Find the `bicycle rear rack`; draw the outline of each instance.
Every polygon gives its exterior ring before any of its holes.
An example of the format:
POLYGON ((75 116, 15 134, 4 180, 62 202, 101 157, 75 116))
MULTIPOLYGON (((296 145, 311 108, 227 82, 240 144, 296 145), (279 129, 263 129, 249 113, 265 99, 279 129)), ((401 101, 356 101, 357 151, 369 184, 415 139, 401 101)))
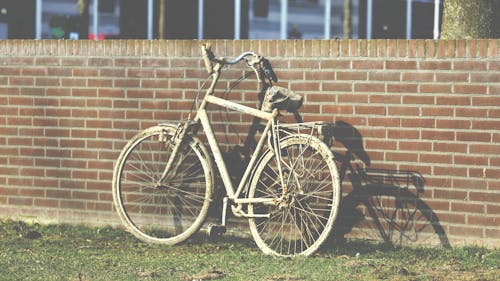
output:
POLYGON ((285 138, 285 137, 298 134, 314 136, 320 138, 323 136, 325 131, 329 125, 325 122, 319 121, 317 122, 291 123, 280 123, 275 126, 279 133, 281 138, 285 138))

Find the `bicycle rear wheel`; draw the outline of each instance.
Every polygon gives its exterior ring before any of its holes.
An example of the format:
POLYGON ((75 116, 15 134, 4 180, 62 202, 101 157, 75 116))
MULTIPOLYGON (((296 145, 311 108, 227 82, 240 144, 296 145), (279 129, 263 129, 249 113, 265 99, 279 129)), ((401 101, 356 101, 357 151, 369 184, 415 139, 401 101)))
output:
POLYGON ((113 176, 113 195, 115 207, 122 221, 130 232, 141 240, 154 243, 175 244, 183 241, 199 230, 205 219, 212 195, 212 174, 206 150, 200 142, 192 138, 186 137, 180 147, 172 168, 164 181, 160 183, 159 180, 174 147, 170 140, 175 131, 175 126, 157 126, 145 130, 132 138, 124 147, 116 163, 113 176))
POLYGON ((273 255, 290 257, 300 255, 308 256, 316 251, 327 238, 331 230, 337 215, 341 193, 336 165, 333 160, 333 155, 326 145, 317 138, 312 136, 297 134, 286 138, 280 141, 282 174, 285 186, 282 186, 279 175, 276 154, 270 150, 263 157, 256 169, 249 191, 249 198, 273 198, 273 204, 249 204, 248 211, 249 215, 269 215, 269 218, 250 218, 249 223, 251 232, 258 246, 264 253, 273 255))

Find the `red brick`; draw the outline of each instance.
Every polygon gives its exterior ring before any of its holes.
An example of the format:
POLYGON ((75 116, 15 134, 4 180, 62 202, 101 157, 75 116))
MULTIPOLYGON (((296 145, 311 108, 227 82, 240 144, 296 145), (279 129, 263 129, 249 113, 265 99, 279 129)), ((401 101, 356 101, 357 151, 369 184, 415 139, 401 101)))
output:
POLYGON ((60 167, 60 160, 56 159, 48 159, 44 158, 42 159, 35 159, 35 164, 36 166, 47 167, 60 167))
POLYGON ((371 126, 393 127, 399 127, 401 126, 401 122, 400 118, 391 118, 383 117, 379 118, 375 117, 370 117, 368 120, 368 125, 371 126))
MULTIPOLYGON (((169 81, 163 80, 142 80, 141 84, 141 88, 157 88, 161 89, 168 88, 169 86, 169 81)), ((173 88, 177 88, 181 87, 179 85, 180 82, 177 82, 171 81, 171 82, 170 86, 173 88)), ((194 85, 190 85, 192 86, 186 86, 186 88, 193 88, 197 87, 194 85)), ((185 85, 185 83, 182 84, 185 85)))
POLYGON ((38 207, 51 208, 55 208, 59 207, 59 200, 40 198, 35 198, 34 201, 33 205, 38 207))
POLYGON ((74 138, 96 138, 97 133, 93 130, 76 129, 72 129, 71 132, 71 137, 74 138))
POLYGON ((486 71, 487 69, 487 62, 485 61, 479 61, 475 60, 473 61, 454 61, 453 64, 453 69, 457 70, 474 71, 486 71))
POLYGON ((320 83, 316 82, 304 82, 300 83, 291 83, 290 85, 290 89, 297 92, 306 91, 319 91, 320 87, 320 83))
POLYGON ((365 143, 365 148, 369 150, 374 149, 392 150, 396 150, 397 148, 397 142, 393 141, 381 140, 366 140, 365 143))
POLYGON ((466 85, 458 84, 454 86, 455 90, 454 92, 460 94, 486 94, 488 90, 488 87, 484 85, 466 85))
POLYGON ((420 92, 425 93, 451 93, 452 86, 449 84, 420 84, 420 92))
POLYGON ((401 81, 401 73, 399 72, 379 71, 375 72, 368 72, 369 75, 368 80, 373 81, 401 81))
POLYGON ((16 205, 31 206, 33 205, 33 198, 28 198, 14 197, 10 197, 12 198, 8 198, 8 204, 12 205, 16 205))
POLYGON ((405 128, 403 129, 397 129, 399 130, 392 129, 388 131, 388 138, 393 139, 419 139, 420 137, 420 132, 417 130, 410 130, 405 126, 401 126, 405 128))
POLYGON ((454 164, 463 165, 488 165, 488 159, 485 157, 480 156, 462 155, 455 155, 453 156, 454 160, 454 164))
POLYGON ((486 207, 486 213, 492 215, 496 215, 500 214, 500 205, 498 204, 487 204, 486 207))
POLYGON ((387 161, 391 161, 410 162, 418 162, 418 154, 414 153, 396 152, 386 152, 385 160, 386 159, 387 161))
POLYGON ((336 79, 339 80, 367 80, 367 72, 354 72, 338 71, 340 72, 336 72, 336 79))
POLYGON ((63 209, 73 209, 84 210, 85 208, 85 204, 83 201, 65 200, 61 200, 60 203, 60 208, 63 209))
POLYGON ((454 114, 454 110, 453 108, 439 107, 426 107, 421 109, 422 113, 422 116, 447 116, 452 117, 454 114))
POLYGON ((500 97, 498 96, 492 96, 482 97, 476 96, 478 97, 472 97, 472 105, 475 106, 487 106, 500 105, 500 97))
MULTIPOLYGON (((443 154, 433 154, 423 153, 420 155, 419 162, 428 163, 447 163, 451 164, 452 162, 452 157, 451 155, 443 154)), ((431 149, 427 150, 425 151, 431 151, 431 149)))
MULTIPOLYGON (((462 108, 458 107, 456 108, 455 109, 455 115, 458 117, 487 117, 488 113, 488 111, 481 108, 474 108, 470 107, 462 108)), ((476 125, 482 123, 482 121, 473 121, 476 125)), ((474 129, 474 125, 472 128, 474 129)))
POLYGON ((366 60, 362 60, 358 61, 354 60, 353 62, 352 60, 352 68, 355 69, 383 69, 384 65, 384 62, 382 61, 366 60))
POLYGON ((85 87, 86 85, 86 79, 82 78, 61 78, 61 86, 68 87, 85 87))
MULTIPOLYGON (((451 211, 454 212, 475 213, 484 213, 485 211, 485 206, 482 204, 476 204, 468 202, 451 202, 451 211)), ((469 220, 468 222, 470 225, 471 221, 469 220)), ((469 218, 470 220, 470 216, 468 216, 468 220, 469 218)))
POLYGON ((434 61, 428 60, 430 61, 420 61, 419 64, 419 69, 428 70, 450 70, 451 68, 452 63, 449 61, 434 61))
POLYGON ((434 175, 441 176, 463 176, 467 174, 467 169, 462 167, 454 167, 446 166, 448 167, 435 166, 434 169, 434 175))
POLYGON ((435 121, 434 119, 422 118, 408 119, 404 118, 406 119, 402 119, 402 127, 410 127, 429 128, 434 128, 435 126, 435 121))
POLYGON ((350 69, 351 67, 351 61, 349 60, 343 60, 338 59, 334 60, 326 60, 320 61, 320 65, 321 69, 350 69))
POLYGON ((467 144, 461 143, 446 143, 437 142, 433 143, 433 151, 438 152, 454 152, 463 153, 467 152, 467 144))
POLYGON ((420 112, 420 109, 417 107, 397 106, 390 106, 389 105, 387 114, 391 116, 395 116, 393 115, 400 116, 419 116, 420 112))
POLYGON ((138 88, 141 86, 140 81, 141 80, 123 79, 115 79, 114 82, 114 87, 117 88, 138 88))
POLYGON ((439 72, 437 73, 436 74, 436 82, 468 82, 469 76, 468 74, 464 73, 452 73, 454 72, 444 73, 439 72))
POLYGON ((470 82, 475 83, 489 83, 487 82, 495 83, 499 83, 500 81, 500 74, 498 73, 493 72, 491 73, 471 73, 471 77, 470 82))
POLYGON ((446 129, 469 129, 471 126, 471 121, 469 120, 448 119, 447 119, 440 119, 436 120, 436 126, 437 128, 446 129))
POLYGON ((406 81, 425 82, 432 82, 434 79, 434 73, 424 72, 403 72, 402 75, 402 81, 406 81))
POLYGON ((113 205, 109 203, 91 202, 86 202, 86 209, 89 210, 103 211, 107 211, 109 212, 113 210, 113 205))
POLYGON ((401 96, 397 94, 372 94, 369 96, 369 100, 370 104, 376 103, 391 104, 401 104, 401 96))
POLYGON ((486 230, 485 228, 485 237, 488 238, 492 238, 494 242, 496 239, 498 242, 498 237, 500 237, 500 230, 496 229, 491 229, 487 228, 486 230))
POLYGON ((438 96, 436 99, 436 104, 439 105, 471 105, 471 98, 466 96, 438 96))
POLYGON ((372 115, 385 115, 386 113, 386 108, 382 106, 366 105, 368 106, 355 106, 355 114, 372 115))
POLYGON ((429 208, 435 212, 438 211, 449 211, 450 207, 450 203, 448 200, 444 200, 428 199, 430 200, 426 200, 425 203, 429 208))
POLYGON ((354 90, 356 92, 385 92, 385 85, 380 83, 375 84, 373 83, 357 83, 353 86, 355 87, 354 90))
POLYGON ((463 237, 483 237, 483 229, 478 227, 473 227, 467 226, 469 227, 463 226, 450 226, 449 231, 450 235, 455 235, 463 237))
POLYGON ((416 69, 417 64, 416 61, 394 61, 388 60, 390 61, 386 61, 386 68, 389 69, 416 69))
POLYGON ((290 68, 295 69, 319 69, 320 67, 320 62, 317 60, 294 60, 290 61, 290 68))
POLYGON ((329 105, 322 105, 321 108, 321 113, 324 114, 341 114, 339 115, 345 114, 349 114, 349 115, 353 113, 353 107, 351 106, 330 105, 329 105))
POLYGON ((135 100, 114 100, 113 103, 113 107, 116 108, 138 108, 139 102, 135 100))
POLYGON ((400 84, 387 84, 387 92, 392 93, 417 93, 418 89, 418 85, 416 84, 406 83, 402 83, 400 84))
POLYGON ((128 111, 124 112, 126 113, 125 117, 128 119, 152 119, 153 117, 153 112, 143 111, 128 111))
POLYGON ((469 153, 478 154, 483 154, 498 155, 500 151, 500 143, 499 145, 495 144, 471 144, 469 149, 469 153))
POLYGON ((60 149, 46 149, 46 156, 50 158, 70 158, 71 156, 71 152, 70 150, 60 149))
POLYGON ((110 120, 89 120, 85 121, 85 127, 88 128, 111 128, 112 126, 112 121, 110 120))
POLYGON ((491 133, 475 132, 457 132, 456 139, 459 141, 470 142, 468 141, 481 142, 491 142, 492 138, 492 137, 491 133))
POLYGON ((494 203, 496 202, 500 202, 500 193, 489 192, 475 191, 471 191, 469 194, 470 200, 475 201, 486 202, 490 202, 494 203))

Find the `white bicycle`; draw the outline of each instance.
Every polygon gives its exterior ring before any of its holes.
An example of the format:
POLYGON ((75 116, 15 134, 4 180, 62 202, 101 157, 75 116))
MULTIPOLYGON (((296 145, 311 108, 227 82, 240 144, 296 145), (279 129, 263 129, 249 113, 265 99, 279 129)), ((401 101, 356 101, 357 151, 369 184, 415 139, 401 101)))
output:
POLYGON ((278 121, 279 110, 295 111, 302 105, 302 98, 287 89, 271 85, 276 79, 268 60, 252 52, 245 52, 232 60, 215 57, 209 46, 202 45, 203 60, 212 80, 193 117, 178 124, 163 123, 140 132, 126 144, 116 162, 114 170, 112 187, 115 207, 123 223, 132 234, 142 240, 155 243, 174 244, 182 242, 199 230, 204 223, 213 195, 215 171, 219 173, 226 192, 223 203, 221 224, 208 226, 209 234, 225 233, 227 210, 229 206, 235 216, 248 218, 251 233, 257 244, 264 253, 282 256, 310 255, 317 250, 329 235, 337 215, 341 196, 338 173, 331 150, 319 139, 325 124, 320 122, 285 124, 278 121), (251 115, 267 121, 266 125, 237 188, 233 185, 205 109, 209 103, 235 111, 251 115), (265 93, 261 109, 256 109, 217 97, 213 94, 224 66, 243 62, 254 71, 265 93), (204 132, 212 155, 197 135, 200 131, 204 132), (217 171, 212 163, 216 163, 217 171))

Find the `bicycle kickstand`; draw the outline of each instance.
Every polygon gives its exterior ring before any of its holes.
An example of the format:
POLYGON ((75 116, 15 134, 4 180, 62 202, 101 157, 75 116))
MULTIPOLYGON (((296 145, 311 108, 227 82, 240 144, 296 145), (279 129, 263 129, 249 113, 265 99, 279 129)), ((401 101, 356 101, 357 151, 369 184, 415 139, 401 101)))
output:
POLYGON ((211 238, 219 237, 223 235, 226 231, 226 220, 228 201, 228 197, 224 197, 223 202, 222 216, 221 220, 221 224, 214 224, 212 223, 208 225, 207 231, 207 235, 211 238))

